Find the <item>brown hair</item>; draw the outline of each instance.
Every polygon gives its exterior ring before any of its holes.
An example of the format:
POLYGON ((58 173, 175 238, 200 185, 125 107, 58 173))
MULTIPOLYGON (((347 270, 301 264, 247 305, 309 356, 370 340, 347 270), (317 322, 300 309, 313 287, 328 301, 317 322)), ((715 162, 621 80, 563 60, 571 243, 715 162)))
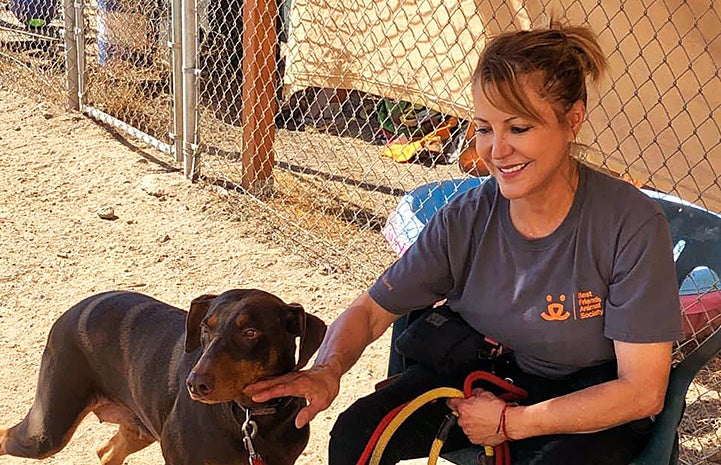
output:
POLYGON ((522 85, 528 82, 535 83, 538 94, 551 104, 559 121, 563 121, 564 114, 578 100, 587 103, 586 76, 590 76, 593 82, 598 82, 608 65, 595 35, 588 27, 564 25, 561 21, 552 20, 548 28, 529 31, 517 31, 500 34, 489 41, 482 52, 472 79, 473 85, 478 85, 490 103, 501 110, 541 122, 542 118, 537 110, 531 105, 522 85))

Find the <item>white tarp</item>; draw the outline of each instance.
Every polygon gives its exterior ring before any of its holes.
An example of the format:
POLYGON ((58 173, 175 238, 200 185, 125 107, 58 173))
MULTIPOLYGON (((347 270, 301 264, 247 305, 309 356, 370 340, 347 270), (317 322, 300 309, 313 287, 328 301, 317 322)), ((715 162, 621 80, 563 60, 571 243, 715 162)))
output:
POLYGON ((606 156, 591 155, 591 161, 678 196, 716 211, 721 211, 721 126, 721 78, 717 72, 721 63, 721 18, 708 1, 688 0, 684 2, 632 1, 619 0, 560 2, 543 1, 403 0, 295 0, 292 8, 285 83, 292 88, 317 87, 356 89, 377 95, 419 103, 463 118, 470 116, 471 104, 468 84, 479 53, 487 37, 504 30, 547 24, 548 11, 557 11, 574 23, 587 24, 596 32, 612 66, 610 77, 589 97, 589 123, 579 140, 600 149, 606 156))

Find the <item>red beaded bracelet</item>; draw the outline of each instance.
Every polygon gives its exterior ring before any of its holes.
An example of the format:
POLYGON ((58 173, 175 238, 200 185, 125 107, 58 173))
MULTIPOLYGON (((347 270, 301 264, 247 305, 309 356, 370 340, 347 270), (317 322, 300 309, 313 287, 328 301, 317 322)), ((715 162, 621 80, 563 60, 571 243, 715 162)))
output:
POLYGON ((518 404, 509 403, 505 403, 501 411, 499 422, 496 432, 496 435, 500 433, 503 437, 505 441, 510 441, 512 440, 508 434, 506 426, 506 412, 509 407, 514 407, 518 404))

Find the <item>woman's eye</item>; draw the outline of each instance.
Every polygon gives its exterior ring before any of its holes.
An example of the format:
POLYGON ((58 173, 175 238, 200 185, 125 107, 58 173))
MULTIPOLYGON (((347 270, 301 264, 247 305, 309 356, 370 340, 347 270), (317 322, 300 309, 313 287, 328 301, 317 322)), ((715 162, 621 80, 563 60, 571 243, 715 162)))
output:
POLYGON ((487 127, 476 127, 475 130, 475 134, 478 135, 486 135, 491 133, 491 128, 487 127))
POLYGON ((532 126, 512 126, 511 128, 511 132, 515 134, 521 134, 526 132, 530 130, 532 126))

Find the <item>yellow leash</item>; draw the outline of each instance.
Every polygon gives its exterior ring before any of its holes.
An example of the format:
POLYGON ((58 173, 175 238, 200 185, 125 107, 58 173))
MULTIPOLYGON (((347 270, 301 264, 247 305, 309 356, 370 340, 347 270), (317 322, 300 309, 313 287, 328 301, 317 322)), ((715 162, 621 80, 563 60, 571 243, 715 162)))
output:
MULTIPOLYGON (((441 387, 426 392, 417 397, 404 406, 391 421, 380 436, 372 454, 369 465, 379 465, 384 451, 393 434, 408 417, 422 406, 432 401, 442 398, 465 398, 463 392, 455 388, 441 387)), ((429 454, 427 465, 436 465, 444 440, 440 438, 436 437, 433 442, 429 454)), ((493 455, 493 447, 485 447, 485 452, 488 457, 493 455)))

